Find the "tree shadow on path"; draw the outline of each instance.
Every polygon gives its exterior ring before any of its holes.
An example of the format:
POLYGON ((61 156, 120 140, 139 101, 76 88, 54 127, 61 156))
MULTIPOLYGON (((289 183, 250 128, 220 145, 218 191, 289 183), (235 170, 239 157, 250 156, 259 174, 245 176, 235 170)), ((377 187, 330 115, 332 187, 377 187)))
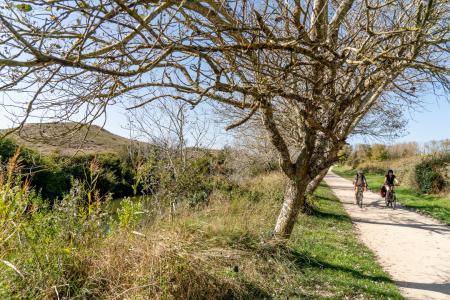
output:
POLYGON ((422 290, 432 291, 444 294, 450 296, 450 282, 442 283, 419 283, 415 282, 399 281, 393 281, 398 285, 396 286, 407 288, 422 290))

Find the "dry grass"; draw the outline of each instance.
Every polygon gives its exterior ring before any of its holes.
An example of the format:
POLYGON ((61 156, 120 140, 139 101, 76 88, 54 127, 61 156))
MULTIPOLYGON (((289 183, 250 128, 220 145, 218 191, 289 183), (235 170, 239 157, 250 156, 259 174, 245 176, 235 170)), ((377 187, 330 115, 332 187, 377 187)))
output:
MULTIPOLYGON (((271 234, 268 230, 272 221, 267 222, 267 206, 261 205, 257 206, 245 199, 239 202, 239 197, 253 197, 250 189, 247 195, 231 194, 216 192, 207 208, 194 213, 188 210, 181 211, 173 221, 161 220, 151 227, 140 231, 141 235, 126 231, 115 234, 103 242, 87 262, 92 273, 92 278, 96 278, 96 294, 109 299, 121 298, 136 299, 231 299, 267 297, 267 291, 274 289, 267 286, 266 276, 275 270, 283 272, 287 277, 294 276, 287 268, 280 270, 279 260, 289 256, 279 251, 287 251, 265 242, 271 234)), ((280 181, 281 175, 271 175, 260 180, 263 182, 273 179, 280 181)))
MULTIPOLYGON (((322 212, 317 216, 303 216, 289 245, 276 244, 269 239, 281 200, 283 183, 283 178, 280 174, 275 173, 254 178, 236 190, 215 192, 208 206, 195 212, 189 210, 181 211, 173 220, 160 220, 150 227, 144 226, 138 234, 125 230, 114 234, 97 246, 92 255, 80 255, 91 279, 88 288, 95 297, 109 299, 275 299, 281 298, 334 299, 373 299, 385 296, 395 299, 400 297, 394 286, 377 265, 369 250, 361 252, 362 245, 356 241, 350 220, 343 215, 334 221, 323 217, 322 212), (328 231, 332 223, 336 233, 328 231)), ((322 193, 317 205, 323 202, 337 211, 329 211, 330 215, 343 212, 339 203, 328 194, 322 193)))
POLYGON ((373 255, 356 239, 351 222, 339 202, 326 187, 320 187, 317 193, 312 214, 300 216, 292 237, 287 245, 281 245, 271 241, 270 236, 282 200, 283 188, 283 176, 273 173, 253 178, 240 186, 226 186, 217 187, 206 206, 195 209, 179 209, 176 216, 158 220, 145 220, 136 227, 115 229, 107 236, 103 234, 104 229, 95 218, 89 227, 79 223, 80 228, 71 226, 70 215, 36 214, 27 228, 27 238, 11 244, 11 248, 0 248, 0 258, 11 262, 25 274, 22 278, 0 264, 0 298, 39 299, 294 299, 401 299, 397 289, 377 264, 373 255), (12 248, 25 241, 19 253, 12 248))

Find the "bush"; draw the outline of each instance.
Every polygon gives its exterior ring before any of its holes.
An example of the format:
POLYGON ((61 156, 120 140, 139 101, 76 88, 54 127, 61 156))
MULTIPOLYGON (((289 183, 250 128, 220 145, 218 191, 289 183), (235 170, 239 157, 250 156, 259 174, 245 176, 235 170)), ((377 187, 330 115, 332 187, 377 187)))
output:
POLYGON ((383 175, 385 174, 388 168, 387 163, 386 166, 383 162, 383 164, 377 163, 366 162, 359 165, 358 168, 359 169, 365 173, 372 173, 376 174, 383 175))
POLYGON ((389 155, 385 145, 381 144, 376 144, 372 146, 371 157, 370 155, 371 160, 379 161, 383 161, 387 159, 389 155))
POLYGON ((448 178, 446 178, 445 172, 442 172, 450 162, 450 154, 446 154, 442 155, 435 155, 424 158, 420 163, 416 165, 415 170, 415 179, 418 186, 420 192, 425 193, 438 193, 444 190, 444 189, 448 184, 448 178))
MULTIPOLYGON (((68 193, 74 180, 85 180, 87 170, 91 162, 95 160, 99 168, 99 173, 97 181, 97 189, 101 195, 111 194, 116 198, 121 198, 133 195, 133 189, 131 185, 135 171, 132 167, 130 162, 116 154, 110 153, 103 153, 96 155, 79 155, 71 157, 62 156, 55 154, 46 156, 42 156, 28 148, 20 147, 22 169, 24 173, 31 174, 30 181, 35 190, 41 194, 42 198, 46 199, 53 204, 56 199, 62 199, 64 195, 68 193)), ((11 158, 19 147, 15 142, 9 139, 0 139, 0 159, 4 164, 11 158)), ((141 190, 142 186, 138 186, 137 189, 141 190)))
POLYGON ((138 201, 133 202, 133 200, 129 198, 120 201, 120 207, 118 210, 117 214, 119 222, 119 226, 122 228, 132 228, 136 226, 142 219, 144 215, 142 202, 136 202, 138 201))
POLYGON ((23 178, 18 149, 16 154, 9 159, 8 164, 0 169, 0 299, 67 299, 76 295, 80 298, 93 298, 85 287, 88 278, 79 258, 86 252, 90 255, 87 249, 92 252, 100 239, 105 237, 104 221, 99 209, 92 211, 85 206, 86 193, 77 184, 62 200, 51 208, 48 202, 43 201, 31 188, 27 179, 23 178))

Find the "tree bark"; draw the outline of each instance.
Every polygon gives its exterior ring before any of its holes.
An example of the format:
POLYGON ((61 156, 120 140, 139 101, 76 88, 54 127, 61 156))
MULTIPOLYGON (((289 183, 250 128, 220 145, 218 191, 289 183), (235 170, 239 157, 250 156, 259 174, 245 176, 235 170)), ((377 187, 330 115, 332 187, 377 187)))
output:
POLYGON ((306 199, 305 194, 308 183, 309 183, 307 179, 303 178, 297 178, 288 178, 284 196, 283 204, 275 226, 274 232, 273 234, 275 238, 288 239, 292 232, 299 213, 302 208, 305 204, 306 199))
POLYGON ((309 182, 306 190, 306 194, 310 194, 314 193, 314 192, 320 183, 327 173, 329 169, 330 168, 325 168, 327 169, 323 169, 314 179, 309 182))

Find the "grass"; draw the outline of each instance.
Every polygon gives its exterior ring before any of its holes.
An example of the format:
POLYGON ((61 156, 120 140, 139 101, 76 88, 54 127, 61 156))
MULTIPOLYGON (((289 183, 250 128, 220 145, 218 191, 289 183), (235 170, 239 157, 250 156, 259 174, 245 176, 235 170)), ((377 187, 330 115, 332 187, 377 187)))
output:
POLYGON ((325 185, 321 185, 316 193, 316 208, 311 216, 301 216, 292 238, 291 245, 295 251, 310 259, 313 263, 304 271, 306 275, 304 285, 309 286, 315 281, 318 285, 327 287, 323 294, 335 299, 372 299, 376 298, 391 299, 400 298, 397 290, 388 277, 377 264, 371 251, 356 238, 350 219, 337 199, 325 185))
MULTIPOLYGON (((436 195, 420 194, 411 187, 399 185, 396 191, 397 198, 400 203, 405 206, 416 210, 421 213, 425 214, 443 222, 448 225, 450 225, 450 197, 441 197, 436 195)), ((384 181, 384 175, 370 173, 365 174, 370 189, 377 194, 384 181)), ((353 180, 356 171, 347 166, 337 166, 332 169, 335 173, 348 179, 353 180)))
POLYGON ((358 241, 349 218, 345 213, 341 205, 327 187, 323 185, 318 190, 314 199, 314 209, 312 215, 301 215, 288 246, 281 246, 270 242, 270 235, 282 197, 282 177, 278 173, 256 178, 242 187, 228 191, 215 191, 209 206, 196 212, 181 212, 172 222, 164 221, 139 231, 145 236, 122 235, 120 239, 114 237, 103 244, 91 261, 91 272, 114 283, 105 287, 99 294, 111 296, 119 291, 129 298, 138 298, 146 296, 191 299, 244 299, 267 298, 284 299, 288 298, 319 299, 401 299, 399 292, 386 273, 382 271, 371 251, 358 241), (135 257, 126 259, 126 265, 123 260, 134 253, 135 257))
MULTIPOLYGON (((93 234, 90 241, 71 232, 69 228, 61 228, 51 225, 45 230, 45 222, 39 219, 40 229, 35 233, 28 227, 30 238, 19 240, 21 252, 14 250, 13 239, 8 241, 9 248, 2 248, 0 242, 0 259, 9 261, 23 273, 23 278, 5 265, 0 264, 0 296, 7 298, 66 298, 139 299, 402 299, 395 285, 377 263, 372 252, 358 240, 349 218, 338 200, 325 185, 321 185, 312 199, 312 212, 308 215, 301 215, 290 240, 286 246, 271 241, 270 236, 282 199, 284 178, 279 174, 273 173, 255 178, 239 186, 225 186, 214 190, 208 205, 194 209, 178 209, 176 216, 158 219, 144 219, 137 227, 118 229, 107 235, 93 234), (45 238, 45 248, 40 247, 40 235, 45 238), (36 251, 41 254, 37 263, 33 255, 36 251), (55 241, 49 238, 48 230, 52 230, 55 241), (35 242, 27 246, 31 236, 35 242), (49 255, 44 254, 47 249, 53 249, 49 255)), ((62 227, 68 222, 63 219, 55 223, 62 227)))

